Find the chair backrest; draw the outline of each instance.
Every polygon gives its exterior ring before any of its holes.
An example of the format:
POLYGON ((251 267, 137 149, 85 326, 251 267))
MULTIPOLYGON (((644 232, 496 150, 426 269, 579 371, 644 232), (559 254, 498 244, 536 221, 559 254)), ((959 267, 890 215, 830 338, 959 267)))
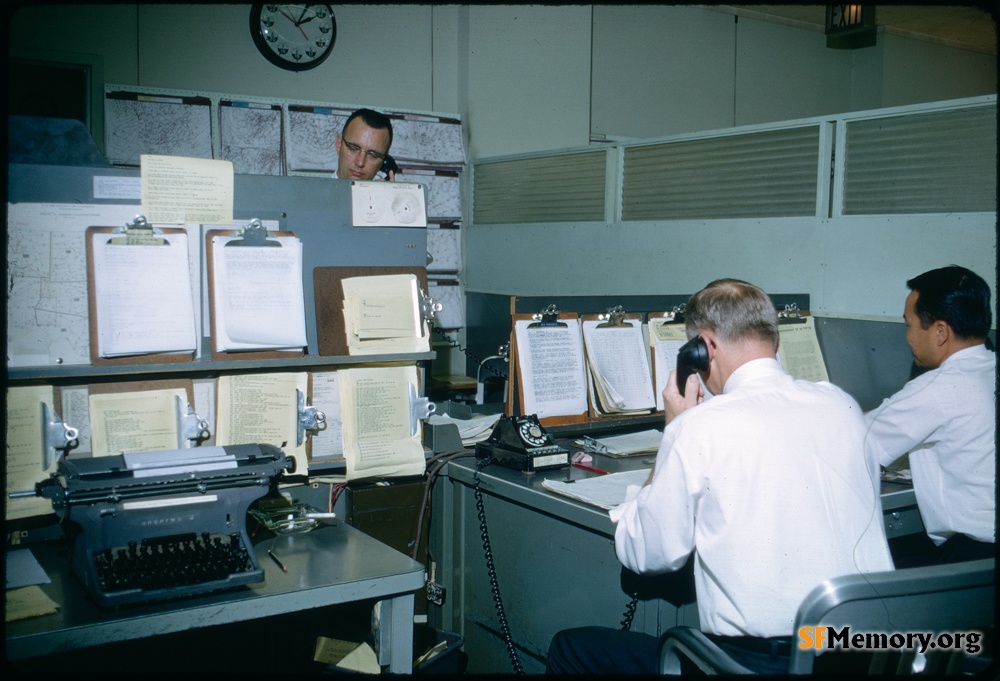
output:
MULTIPOLYGON (((804 627, 833 627, 839 634, 849 625, 851 634, 896 633, 984 631, 995 624, 995 559, 896 570, 889 572, 849 575, 827 580, 811 591, 800 606, 794 625, 790 669, 791 673, 811 673, 818 650, 814 647, 799 648, 802 642, 816 642, 815 634, 800 638, 800 630, 804 627)), ((827 634, 824 648, 831 637, 827 634)))

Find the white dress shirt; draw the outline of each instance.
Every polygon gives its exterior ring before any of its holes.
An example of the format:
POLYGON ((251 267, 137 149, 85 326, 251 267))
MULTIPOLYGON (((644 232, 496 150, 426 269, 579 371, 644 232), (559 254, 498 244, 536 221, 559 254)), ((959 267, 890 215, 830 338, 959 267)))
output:
POLYGON ((616 553, 623 565, 638 573, 659 573, 681 568, 692 552, 701 631, 723 635, 790 636, 797 609, 808 592, 826 579, 845 574, 893 569, 879 503, 879 480, 876 462, 866 458, 863 442, 865 423, 860 407, 850 396, 831 384, 796 380, 784 372, 775 359, 759 359, 744 364, 728 379, 722 394, 682 413, 665 428, 651 485, 630 489, 624 503, 610 512, 616 524, 616 553))
POLYGON ((938 367, 908 382, 902 389, 866 415, 870 427, 866 443, 875 460, 886 466, 908 452, 914 490, 924 527, 932 541, 939 545, 956 533, 963 533, 979 541, 994 542, 996 514, 996 401, 996 354, 980 344, 954 353, 938 367))

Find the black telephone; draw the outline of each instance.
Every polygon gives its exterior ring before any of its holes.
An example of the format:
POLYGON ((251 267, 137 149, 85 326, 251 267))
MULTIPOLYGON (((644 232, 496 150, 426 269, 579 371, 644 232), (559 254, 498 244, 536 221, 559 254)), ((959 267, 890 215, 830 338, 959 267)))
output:
POLYGON ((389 171, 391 171, 395 174, 399 174, 400 170, 393 157, 387 154, 386 153, 379 171, 385 173, 387 179, 389 179, 389 171))
POLYGON ((683 396, 687 379, 693 373, 700 371, 707 371, 709 367, 709 358, 707 344, 699 335, 684 344, 678 351, 676 371, 676 378, 679 391, 683 396))
POLYGON ((494 463, 531 475, 536 471, 569 466, 569 451, 557 445, 540 424, 536 415, 512 416, 501 415, 490 437, 476 445, 476 459, 491 458, 494 463))

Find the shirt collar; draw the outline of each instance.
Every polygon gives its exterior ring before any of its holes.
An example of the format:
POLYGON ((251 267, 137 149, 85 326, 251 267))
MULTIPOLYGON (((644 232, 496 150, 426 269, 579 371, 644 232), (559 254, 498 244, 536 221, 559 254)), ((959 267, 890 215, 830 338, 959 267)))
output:
POLYGON ((724 386, 723 393, 729 393, 750 382, 765 377, 785 374, 776 358, 761 358, 746 362, 733 372, 724 386))

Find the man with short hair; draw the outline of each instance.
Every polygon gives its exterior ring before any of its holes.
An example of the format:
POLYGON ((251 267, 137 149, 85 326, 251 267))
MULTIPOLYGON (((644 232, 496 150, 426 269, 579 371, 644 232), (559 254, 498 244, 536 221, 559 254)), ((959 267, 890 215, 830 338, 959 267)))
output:
POLYGON ((981 277, 964 267, 953 265, 924 272, 906 282, 910 291, 904 305, 905 336, 917 366, 929 370, 908 382, 903 388, 865 416, 870 428, 865 442, 873 458, 885 467, 908 453, 914 493, 928 541, 901 558, 898 564, 908 566, 985 558, 995 556, 996 495, 996 354, 985 345, 992 321, 989 286, 981 277))
MULTIPOLYGON (((787 673, 796 612, 807 594, 823 581, 840 575, 892 570, 879 501, 880 485, 876 463, 865 455, 865 419, 856 401, 831 383, 796 380, 782 369, 775 357, 779 340, 776 309, 768 296, 757 286, 738 280, 721 278, 691 297, 684 314, 688 338, 701 337, 707 351, 708 369, 698 373, 713 396, 707 401, 698 375, 689 376, 681 395, 673 371, 663 392, 667 422, 651 475, 642 488, 630 487, 624 503, 609 512, 616 525, 615 546, 618 559, 631 571, 648 575, 674 571, 693 559, 700 629, 740 663, 759 673, 787 673)), ((647 634, 597 626, 559 631, 549 646, 548 671, 552 673, 658 674, 658 638, 647 634)))
MULTIPOLYGON (((338 167, 335 177, 340 179, 361 180, 370 180, 374 179, 387 155, 393 140, 392 124, 388 116, 371 109, 363 108, 352 113, 346 121, 342 133, 338 133, 335 138, 335 146, 338 156, 338 167)), ((390 169, 387 173, 387 180, 394 181, 396 173, 390 169)))

